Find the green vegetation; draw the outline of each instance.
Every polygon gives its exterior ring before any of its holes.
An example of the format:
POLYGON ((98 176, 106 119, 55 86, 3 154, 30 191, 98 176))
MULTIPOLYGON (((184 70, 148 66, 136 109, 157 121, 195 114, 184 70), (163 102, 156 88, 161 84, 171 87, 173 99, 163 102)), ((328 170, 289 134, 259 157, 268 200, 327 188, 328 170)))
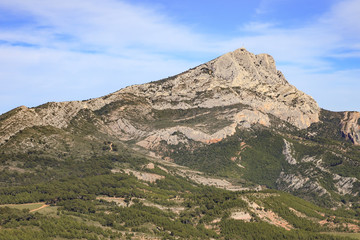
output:
POLYGON ((264 222, 256 223, 245 223, 241 221, 233 220, 226 220, 221 222, 221 232, 225 237, 225 239, 251 239, 255 240, 260 239, 272 239, 276 240, 281 239, 322 239, 326 240, 339 239, 344 239, 333 236, 326 236, 322 234, 311 233, 303 231, 287 231, 276 227, 264 222))
POLYGON ((360 233, 352 233, 336 232, 330 232, 326 233, 323 234, 327 234, 335 236, 338 236, 347 237, 351 239, 360 239, 360 233))
POLYGON ((265 185, 270 188, 275 188, 276 181, 279 176, 281 171, 289 167, 287 162, 286 162, 282 153, 284 142, 280 136, 270 131, 266 130, 257 130, 259 131, 252 132, 250 137, 248 136, 243 140, 251 147, 247 147, 241 154, 241 163, 245 168, 243 171, 243 177, 255 183, 265 185))
MULTIPOLYGON (((132 234, 138 235, 157 236, 168 239, 178 238, 183 239, 263 239, 339 239, 343 238, 326 236, 313 232, 318 232, 326 230, 310 220, 299 217, 289 210, 290 207, 314 219, 324 219, 318 212, 324 212, 324 209, 296 197, 275 191, 265 192, 233 192, 194 184, 183 178, 171 175, 159 169, 142 169, 149 172, 163 175, 165 178, 154 183, 145 183, 138 180, 133 176, 121 173, 78 177, 41 183, 29 186, 17 186, 0 188, 0 203, 19 203, 45 201, 50 204, 58 207, 48 207, 51 211, 29 213, 27 209, 22 210, 6 207, 0 208, 1 221, 0 239, 51 239, 55 237, 71 239, 112 239, 128 237, 132 234), (254 214, 250 223, 230 219, 231 212, 235 209, 251 212, 247 202, 243 200, 244 197, 256 202, 260 201, 265 208, 270 209, 289 222, 296 229, 289 232, 264 222, 254 214), (124 202, 123 206, 118 206, 113 202, 101 196, 112 197, 116 201, 124 202), (172 211, 171 207, 182 207, 183 211, 176 213, 172 211), (146 205, 148 203, 159 204, 162 208, 146 205), (216 224, 212 223, 217 219, 221 219, 216 224), (258 194, 265 197, 256 198, 258 194), (216 233, 216 229, 220 229, 220 233, 216 233)), ((328 212, 336 216, 340 216, 342 212, 328 212)), ((349 213, 347 217, 355 217, 355 212, 349 213)), ((20 209, 25 205, 19 205, 20 209)))
POLYGON ((168 127, 172 127, 180 125, 185 126, 193 127, 198 124, 202 123, 206 121, 207 123, 206 132, 211 134, 231 124, 231 121, 226 119, 219 119, 215 116, 221 115, 225 112, 230 110, 235 107, 239 109, 243 107, 241 104, 229 107, 214 107, 210 112, 208 108, 204 108, 182 109, 173 109, 157 110, 153 109, 151 113, 153 117, 152 122, 147 120, 147 124, 149 124, 156 129, 160 129, 168 127))
POLYGON ((123 94, 123 96, 121 100, 115 101, 108 104, 98 110, 94 111, 95 114, 99 116, 101 116, 109 114, 121 107, 125 106, 128 109, 135 108, 135 109, 143 104, 147 104, 147 103, 146 99, 138 96, 132 95, 134 94, 126 93, 128 94, 123 94))
POLYGON ((25 154, 9 155, 0 155, 0 159, 6 160, 10 158, 14 161, 18 162, 17 166, 22 168, 24 172, 10 171, 10 169, 5 167, 0 173, 0 182, 3 186, 18 185, 18 184, 25 185, 45 181, 48 179, 58 179, 90 176, 110 173, 110 171, 114 166, 121 167, 119 166, 135 167, 149 162, 145 158, 132 156, 128 153, 123 153, 120 155, 104 154, 101 156, 93 156, 87 159, 76 160, 71 158, 66 158, 61 161, 55 158, 42 156, 34 152, 29 152, 25 154))
POLYGON ((0 207, 4 207, 15 208, 21 210, 26 209, 30 210, 30 211, 38 208, 44 205, 44 203, 31 203, 29 204, 14 204, 0 205, 0 207))
MULTIPOLYGON (((341 195, 337 192, 336 181, 333 174, 337 174, 344 177, 353 177, 360 178, 360 167, 359 148, 355 147, 346 147, 347 143, 343 140, 331 140, 332 142, 325 145, 314 138, 302 137, 292 138, 287 131, 283 132, 272 130, 259 126, 255 126, 250 130, 237 131, 233 136, 230 136, 220 142, 208 145, 199 143, 189 140, 188 144, 169 145, 162 143, 161 150, 164 155, 169 157, 179 164, 205 172, 209 174, 227 178, 231 178, 236 181, 259 184, 274 189, 285 189, 289 183, 278 181, 281 172, 302 178, 307 178, 323 187, 329 194, 320 195, 314 192, 309 192, 310 183, 292 191, 293 194, 314 202, 322 206, 336 206, 335 202, 356 202, 356 196, 346 195, 341 195), (283 151, 284 147, 284 137, 291 145, 293 150, 292 154, 297 163, 294 165, 289 164, 285 159, 283 151), (345 146, 347 151, 342 150, 345 146), (323 169, 329 169, 325 172, 323 169), (240 168, 238 164, 242 164, 240 168)), ((353 193, 356 193, 356 186, 360 186, 359 182, 355 182, 353 188, 353 193)), ((337 120, 332 124, 338 124, 337 120)), ((323 130, 324 134, 329 130, 323 130)), ((301 136, 302 132, 296 132, 301 136)))
POLYGON ((27 239, 52 239, 56 237, 71 239, 99 239, 98 237, 110 239, 118 238, 123 235, 119 232, 115 232, 111 230, 107 230, 102 228, 89 225, 83 222, 80 222, 69 216, 63 215, 59 217, 49 217, 38 214, 32 214, 25 210, 21 211, 16 209, 6 208, 0 208, 0 224, 1 228, 0 233, 0 239, 18 240, 27 239))
POLYGON ((235 155, 238 150, 239 146, 239 142, 235 138, 231 137, 231 138, 221 142, 203 146, 204 147, 198 147, 192 150, 185 146, 175 147, 169 151, 169 156, 174 159, 176 163, 187 166, 191 168, 197 169, 201 171, 220 176, 227 177, 236 177, 240 175, 240 168, 230 158, 235 155))
MULTIPOLYGON (((246 107, 240 104, 226 107, 183 109, 150 110, 145 116, 143 112, 148 106, 149 102, 143 98, 130 94, 124 94, 123 98, 94 112, 83 108, 64 129, 48 126, 37 126, 23 129, 0 146, 0 239, 135 239, 144 236, 149 238, 156 237, 166 239, 345 239, 356 235, 343 235, 336 232, 347 232, 359 225, 360 215, 359 195, 354 194, 360 187, 360 182, 355 182, 350 194, 340 195, 337 182, 340 177, 360 177, 360 149, 341 136, 339 125, 343 113, 333 113, 322 110, 321 121, 304 130, 297 130, 271 115, 272 122, 276 128, 268 128, 258 125, 246 130, 240 130, 218 143, 206 144, 189 140, 180 131, 173 134, 180 138, 188 140, 188 144, 168 145, 164 142, 152 150, 181 164, 230 181, 249 185, 260 184, 272 190, 234 192, 196 184, 188 178, 177 175, 179 168, 169 165, 167 170, 158 168, 158 162, 153 170, 146 167, 149 161, 141 152, 126 146, 134 147, 135 140, 120 142, 120 135, 108 135, 109 127, 104 125, 110 115, 127 119, 139 129, 153 130, 176 126, 186 126, 212 133, 228 125, 231 121, 224 117, 229 111, 238 111, 246 107), (163 176, 155 182, 146 182, 124 173, 124 169, 163 176), (282 174, 309 180, 310 184, 304 184, 296 189, 286 188, 289 183, 279 178, 282 174), (268 223, 260 211, 270 212, 290 226, 290 231, 268 223), (284 138, 290 143, 296 164, 289 164, 284 157, 284 138), (249 217, 245 220, 235 220, 232 213, 245 212, 249 217), (311 183, 316 183, 315 187, 325 190, 326 194, 319 196, 311 183), (301 198, 274 189, 285 189, 301 198), (45 203, 49 206, 38 211, 29 212, 40 207, 45 203), (320 206, 337 206, 336 211, 320 206), (322 233, 336 231, 332 236, 322 233), (259 207, 255 209, 251 203, 259 207)), ((205 98, 214 93, 205 91, 196 93, 198 99, 205 98)), ((19 108, 0 116, 0 121, 16 113, 19 108)), ((48 103, 36 109, 51 107, 52 103, 48 103)), ((209 69, 202 70, 209 73, 209 69)))

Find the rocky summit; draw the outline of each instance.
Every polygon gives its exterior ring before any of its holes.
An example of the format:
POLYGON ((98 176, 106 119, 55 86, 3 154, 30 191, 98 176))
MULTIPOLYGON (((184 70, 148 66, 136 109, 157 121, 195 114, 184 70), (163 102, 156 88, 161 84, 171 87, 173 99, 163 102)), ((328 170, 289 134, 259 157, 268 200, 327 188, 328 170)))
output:
MULTIPOLYGON (((219 131, 210 135, 201 131, 200 128, 181 128, 181 122, 175 128, 194 140, 209 141, 223 138, 234 133, 236 127, 249 127, 253 124, 257 123, 267 126, 271 125, 269 115, 273 116, 287 122, 300 129, 306 128, 319 120, 320 109, 315 101, 309 96, 298 90, 287 82, 282 73, 276 68, 274 59, 270 55, 264 54, 255 55, 241 48, 173 77, 155 82, 127 87, 116 92, 103 97, 80 102, 76 101, 57 103, 50 103, 31 109, 24 106, 17 108, 6 115, 12 115, 2 120, 0 143, 27 127, 50 125, 59 128, 66 128, 71 120, 82 110, 100 111, 112 105, 119 105, 119 107, 106 114, 105 124, 108 132, 122 138, 140 138, 149 134, 148 128, 138 126, 134 123, 126 110, 130 108, 136 108, 138 113, 144 118, 151 118, 150 111, 177 110, 212 109, 221 107, 229 109, 234 106, 232 110, 227 110, 222 117, 232 123, 219 131), (131 107, 125 101, 132 101, 131 107), (134 106, 135 101, 138 105, 134 106)), ((207 132, 211 132, 209 128, 207 132)))
POLYGON ((241 48, 172 77, 144 84, 130 86, 105 96, 84 101, 52 102, 32 108, 21 106, 0 116, 0 150, 4 166, 9 166, 6 170, 19 175, 40 170, 39 175, 54 171, 54 166, 61 166, 68 159, 72 159, 84 161, 103 154, 119 154, 119 149, 129 151, 154 160, 187 167, 199 173, 179 172, 182 176, 189 177, 199 183, 213 185, 228 189, 278 189, 324 205, 339 206, 346 204, 350 206, 359 197, 360 189, 359 175, 360 171, 360 112, 333 112, 321 109, 313 98, 292 86, 277 68, 274 59, 268 54, 255 55, 241 48), (40 160, 27 169, 29 156, 40 160), (208 174, 217 179, 210 180, 198 174, 208 174), (54 165, 49 168, 47 161, 54 165))

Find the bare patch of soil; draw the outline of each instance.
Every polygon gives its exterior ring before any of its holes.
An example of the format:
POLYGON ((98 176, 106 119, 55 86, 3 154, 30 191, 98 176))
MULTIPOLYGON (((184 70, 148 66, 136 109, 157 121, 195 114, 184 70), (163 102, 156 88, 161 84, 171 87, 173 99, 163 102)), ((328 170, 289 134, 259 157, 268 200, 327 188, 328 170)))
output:
POLYGON ((276 226, 284 228, 286 230, 290 230, 294 228, 285 220, 272 211, 270 210, 266 210, 262 207, 258 205, 258 204, 254 202, 250 202, 247 198, 243 197, 242 199, 247 202, 252 211, 261 219, 264 221, 265 221, 276 226))
POLYGON ((251 218, 252 218, 250 214, 246 212, 238 211, 236 212, 232 212, 230 218, 237 220, 241 220, 243 221, 250 222, 251 218))

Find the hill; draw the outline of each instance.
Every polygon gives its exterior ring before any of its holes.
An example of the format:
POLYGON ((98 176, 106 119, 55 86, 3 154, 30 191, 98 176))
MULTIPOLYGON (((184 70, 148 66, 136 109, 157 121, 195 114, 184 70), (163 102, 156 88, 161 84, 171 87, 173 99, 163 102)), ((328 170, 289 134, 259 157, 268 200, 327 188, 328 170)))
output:
POLYGON ((276 67, 274 59, 266 54, 255 55, 241 48, 175 76, 146 84, 130 86, 103 97, 82 101, 47 103, 34 108, 19 107, 0 116, 0 204, 14 204, 42 202, 53 206, 49 214, 37 214, 5 208, 0 211, 10 220, 2 222, 4 236, 27 234, 35 239, 59 237, 68 238, 106 238, 139 237, 254 239, 270 237, 274 239, 289 238, 298 239, 331 238, 319 232, 338 231, 359 232, 360 194, 360 112, 333 112, 321 109, 313 99, 290 84, 276 67), (58 225, 65 229, 75 224, 76 234, 46 231, 46 223, 58 225), (32 227, 42 229, 32 235, 32 227))

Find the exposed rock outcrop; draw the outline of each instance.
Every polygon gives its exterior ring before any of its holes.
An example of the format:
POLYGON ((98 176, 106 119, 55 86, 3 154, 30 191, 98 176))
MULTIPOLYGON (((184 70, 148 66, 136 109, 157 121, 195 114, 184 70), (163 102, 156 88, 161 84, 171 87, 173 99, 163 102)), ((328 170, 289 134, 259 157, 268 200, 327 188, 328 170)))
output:
POLYGON ((355 145, 360 145, 360 112, 344 112, 344 117, 341 121, 341 130, 343 134, 344 137, 351 140, 355 145))
POLYGON ((319 115, 320 109, 315 101, 309 96, 298 90, 287 82, 281 72, 276 69, 275 62, 272 57, 266 54, 255 55, 241 48, 199 66, 186 72, 166 80, 128 87, 119 91, 114 94, 129 93, 150 98, 154 102, 153 107, 157 109, 187 109, 197 107, 211 108, 218 106, 226 106, 239 103, 250 106, 255 110, 265 113, 269 113, 301 129, 309 127, 311 123, 319 121, 319 115))
POLYGON ((355 190, 354 187, 354 183, 359 182, 359 181, 357 178, 353 177, 343 177, 337 174, 334 174, 334 180, 336 180, 335 187, 337 188, 338 192, 344 195, 346 194, 350 194, 355 196, 359 194, 360 190, 360 189, 357 189, 356 192, 352 192, 355 190))
POLYGON ((228 136, 233 135, 236 131, 237 127, 249 128, 255 124, 260 124, 266 126, 270 126, 270 121, 268 116, 258 111, 253 111, 246 109, 238 113, 234 114, 233 119, 233 123, 216 132, 212 134, 208 134, 198 130, 191 128, 183 126, 179 126, 160 130, 156 130, 149 134, 149 136, 142 140, 137 143, 138 145, 148 149, 151 149, 155 147, 162 141, 166 141, 167 144, 176 145, 180 143, 186 143, 188 139, 205 143, 215 143, 220 141, 228 136))
MULTIPOLYGON (((330 197, 333 191, 343 195, 348 194, 355 196, 359 194, 357 172, 342 176, 336 166, 342 164, 349 168, 358 166, 356 155, 347 153, 349 157, 340 157, 347 151, 346 144, 336 144, 341 141, 340 132, 355 144, 360 146, 360 112, 333 113, 322 110, 320 123, 320 108, 312 98, 289 84, 280 71, 276 69, 275 61, 270 55, 264 54, 255 55, 241 48, 175 76, 155 82, 130 86, 105 96, 84 101, 52 102, 33 108, 22 106, 0 116, 0 145, 8 154, 7 149, 16 149, 10 153, 42 152, 59 158, 84 156, 83 151, 89 155, 117 152, 118 146, 128 147, 152 157, 164 157, 165 160, 182 162, 173 157, 171 153, 185 154, 196 150, 197 147, 206 149, 224 148, 207 154, 197 153, 196 158, 202 155, 207 157, 194 165, 182 161, 203 171, 211 170, 214 174, 223 164, 228 164, 222 174, 228 174, 251 181, 257 184, 275 183, 278 188, 286 191, 315 193, 321 196, 330 197), (332 141, 335 150, 320 146, 328 138, 332 141), (223 144, 211 145, 229 137, 234 136, 223 144), (260 165, 266 162, 266 172, 262 166, 254 166, 258 160, 260 165), (265 180, 253 179, 269 173, 265 180), (341 156, 326 156, 333 151, 341 156), (185 152, 177 151, 185 145, 185 152), (329 180, 329 184, 324 184, 323 179, 329 180), (300 131, 309 127, 310 131, 300 131)), ((233 190, 242 190, 226 180, 193 175, 189 178, 195 182, 233 190)), ((125 171, 145 181, 153 182, 160 179, 159 175, 129 170, 125 171)), ((195 158, 187 158, 196 162, 195 158)))
POLYGON ((297 163, 296 159, 294 158, 292 154, 293 154, 293 149, 292 149, 293 147, 291 143, 284 139, 284 144, 283 153, 285 157, 285 159, 289 164, 293 165, 297 163))
POLYGON ((85 109, 96 110, 106 104, 99 99, 92 101, 88 101, 54 102, 48 103, 35 108, 28 108, 24 106, 21 106, 5 114, 9 114, 10 116, 0 121, 0 144, 14 135, 20 131, 28 127, 39 126, 52 126, 58 128, 66 128, 74 116, 78 114, 80 110, 85 109))
POLYGON ((270 126, 269 113, 301 129, 306 128, 312 123, 319 121, 319 108, 316 102, 309 96, 298 90, 287 82, 281 72, 276 69, 274 58, 266 54, 255 55, 242 48, 223 55, 209 62, 171 78, 146 84, 130 86, 103 97, 84 101, 78 101, 54 103, 48 103, 35 108, 20 107, 14 110, 11 116, 1 121, 0 128, 0 144, 10 137, 26 127, 50 125, 59 128, 66 128, 71 120, 83 109, 95 111, 112 104, 117 106, 114 111, 105 113, 104 122, 109 132, 123 140, 134 138, 139 139, 147 136, 153 138, 155 134, 147 134, 132 124, 130 119, 123 116, 134 110, 127 107, 131 102, 130 97, 141 99, 142 104, 136 117, 148 114, 151 110, 211 108, 239 104, 246 106, 248 110, 233 112, 232 119, 232 124, 211 135, 202 133, 195 129, 185 128, 181 126, 161 131, 157 133, 161 138, 171 142, 176 142, 175 137, 169 137, 175 131, 180 131, 188 137, 197 141, 210 142, 218 141, 232 134, 238 125, 247 128, 256 123, 266 126, 270 126))
POLYGON ((293 191, 300 190, 314 192, 320 195, 321 196, 325 194, 329 194, 327 190, 323 187, 316 181, 312 181, 309 177, 302 176, 301 174, 286 174, 285 172, 281 172, 281 173, 277 182, 278 185, 281 190, 289 191, 293 191))

